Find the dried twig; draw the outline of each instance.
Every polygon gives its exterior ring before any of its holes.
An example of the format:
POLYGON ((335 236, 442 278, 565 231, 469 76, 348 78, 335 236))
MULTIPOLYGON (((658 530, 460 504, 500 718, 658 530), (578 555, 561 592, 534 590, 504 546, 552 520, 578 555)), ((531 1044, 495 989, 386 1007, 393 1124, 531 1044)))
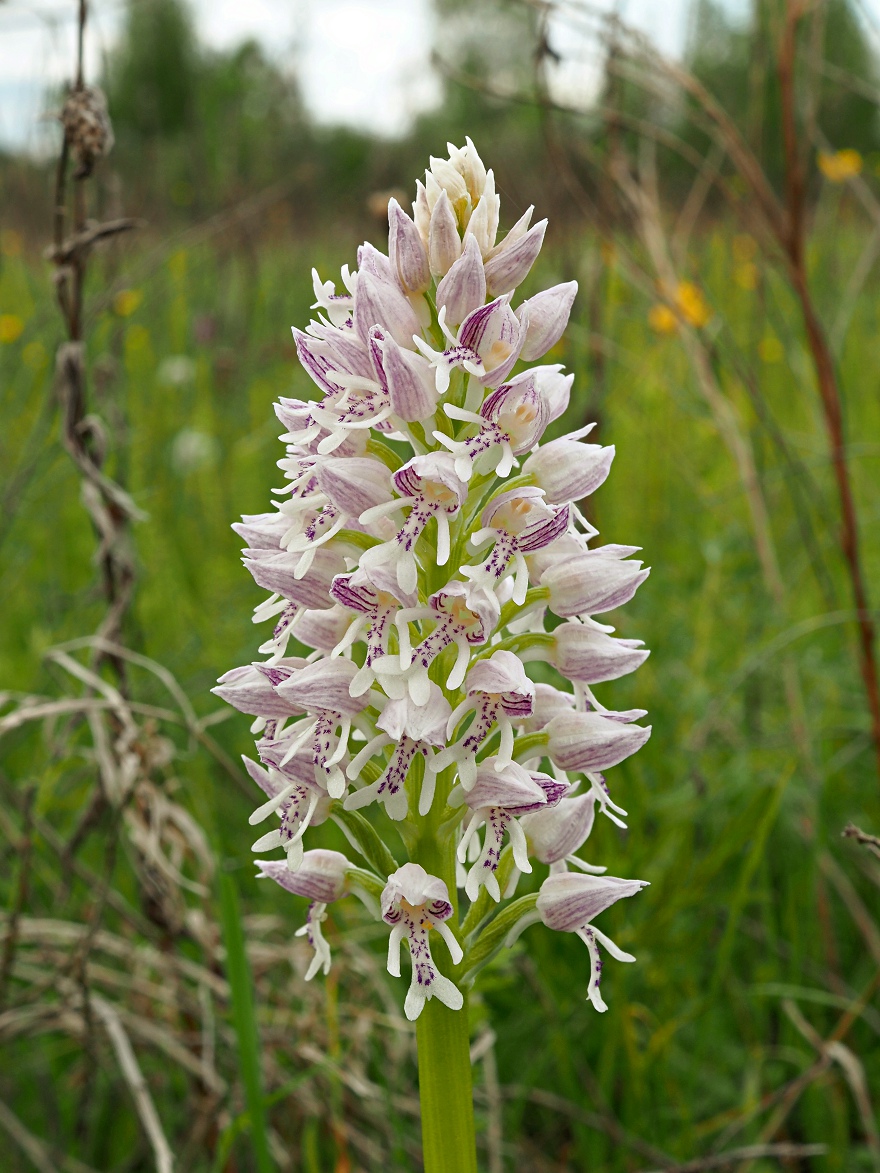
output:
POLYGON ((880 858, 880 837, 875 836, 863 831, 852 823, 848 823, 841 835, 846 838, 853 838, 861 845, 866 847, 871 853, 880 858))
POLYGON ((103 1021, 124 1077, 132 1093, 138 1113, 154 1153, 157 1173, 173 1173, 173 1156, 165 1136, 149 1090, 142 1074, 130 1042, 117 1012, 107 1001, 99 997, 93 997, 92 1002, 95 1012, 103 1021))

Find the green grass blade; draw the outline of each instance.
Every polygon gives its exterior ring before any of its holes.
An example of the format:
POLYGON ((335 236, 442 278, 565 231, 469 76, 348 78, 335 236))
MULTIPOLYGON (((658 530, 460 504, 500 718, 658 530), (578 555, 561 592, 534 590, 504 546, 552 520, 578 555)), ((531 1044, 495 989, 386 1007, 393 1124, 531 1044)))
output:
POLYGON ((710 1001, 715 998, 729 965, 738 926, 747 901, 751 884, 763 856, 768 836, 775 822, 782 798, 795 769, 795 763, 790 763, 782 772, 774 789, 767 802, 766 808, 756 830, 750 851, 742 867, 736 888, 730 904, 726 928, 718 952, 718 957, 710 989, 710 1001))
POLYGON ((227 953, 226 969, 232 995, 233 1024, 236 1032, 241 1072, 248 1112, 252 1147, 258 1173, 275 1173, 268 1146, 265 1111, 260 1064, 260 1043, 255 1014, 252 979, 244 942, 236 888, 233 878, 228 873, 220 873, 221 910, 224 940, 227 953))

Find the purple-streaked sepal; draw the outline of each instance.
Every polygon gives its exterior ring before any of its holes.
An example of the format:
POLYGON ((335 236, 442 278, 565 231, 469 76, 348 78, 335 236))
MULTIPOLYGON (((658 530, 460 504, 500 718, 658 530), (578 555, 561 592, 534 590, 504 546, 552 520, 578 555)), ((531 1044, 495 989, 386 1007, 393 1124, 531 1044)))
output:
POLYGON ((357 671, 357 666, 350 660, 337 658, 319 660, 295 672, 278 686, 281 697, 290 703, 299 705, 307 711, 324 710, 351 716, 362 710, 371 701, 368 696, 352 698, 349 692, 351 682, 357 671))
POLYGON ((546 219, 536 224, 519 239, 496 250, 485 266, 487 289, 490 296, 495 296, 513 291, 525 278, 540 253, 547 225, 546 219))
POLYGON ((549 876, 543 883, 537 901, 537 907, 544 925, 556 931, 574 932, 585 927, 592 919, 622 898, 630 897, 648 885, 646 881, 624 879, 608 876, 594 876, 577 873, 561 873, 549 876))
POLYGON ((342 853, 327 849, 313 849, 304 852, 302 861, 298 870, 292 873, 285 861, 258 861, 258 878, 271 878, 288 892, 326 905, 342 897, 346 891, 346 875, 352 865, 342 853))
POLYGON ((274 681, 267 672, 261 670, 262 665, 248 665, 232 669, 219 678, 218 685, 210 690, 239 711, 252 716, 280 720, 302 713, 304 709, 288 698, 284 698, 276 692, 275 683, 286 678, 305 663, 302 659, 290 664, 276 666, 277 675, 274 681))
POLYGON ((548 502, 575 502, 594 492, 607 478, 615 453, 615 447, 580 443, 577 439, 562 437, 542 446, 528 457, 523 466, 523 472, 532 477, 535 483, 544 489, 548 502))
POLYGON ((396 282, 392 285, 368 271, 359 273, 355 296, 354 316, 355 326, 361 339, 366 342, 369 338, 372 327, 379 326, 389 333, 400 346, 409 349, 413 347, 412 338, 420 329, 418 318, 411 304, 396 282))
POLYGON ((377 347, 380 357, 383 378, 387 387, 393 413, 406 422, 425 420, 432 416, 435 410, 437 398, 434 370, 423 356, 401 348, 395 339, 379 327, 374 327, 371 333, 371 343, 377 347))
POLYGON ((599 712, 573 712, 556 715, 545 727, 549 737, 548 752, 553 761, 564 770, 592 772, 612 767, 638 751, 650 738, 651 728, 621 722, 599 712))
POLYGON ((380 461, 368 458, 333 458, 322 462, 317 471, 317 482, 332 504, 348 517, 358 517, 362 512, 392 499, 389 471, 380 461))
POLYGON ((552 663, 566 679, 589 685, 617 679, 634 671, 645 661, 650 653, 644 649, 640 640, 614 638, 592 626, 578 623, 563 623, 553 633, 555 642, 551 654, 552 663))
POLYGON ((484 304, 486 297, 486 280, 479 246, 474 236, 466 234, 462 253, 439 283, 436 296, 437 309, 446 309, 445 321, 451 328, 457 328, 469 314, 484 304))
POLYGON ((550 606, 557 615, 566 618, 585 614, 589 615, 607 612, 628 602, 651 572, 638 561, 625 561, 621 555, 611 552, 608 546, 590 550, 550 566, 542 575, 540 584, 550 589, 550 606))
POLYGON ((390 198, 388 205, 389 237, 389 259, 404 290, 410 294, 424 293, 430 287, 431 277, 427 254, 416 224, 404 211, 396 199, 390 198))
POLYGON ((570 281, 541 292, 523 302, 515 312, 528 324, 526 336, 521 355, 524 361, 532 361, 543 356, 559 341, 565 331, 578 288, 577 281, 570 281))
POLYGON ((591 792, 564 799, 558 804, 524 816, 522 823, 531 852, 541 863, 555 864, 571 855, 580 848, 590 835, 595 819, 595 795, 591 792))

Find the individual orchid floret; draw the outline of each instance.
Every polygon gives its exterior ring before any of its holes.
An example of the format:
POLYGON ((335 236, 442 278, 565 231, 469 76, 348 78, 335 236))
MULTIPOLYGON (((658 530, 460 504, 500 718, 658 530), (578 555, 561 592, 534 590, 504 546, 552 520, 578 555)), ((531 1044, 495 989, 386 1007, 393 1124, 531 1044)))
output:
POLYGON ((596 916, 621 898, 630 897, 647 885, 646 881, 621 879, 614 877, 564 873, 551 875, 542 884, 537 903, 537 913, 545 926, 554 930, 576 933, 588 948, 591 966, 588 997, 597 1011, 604 1012, 607 1008, 600 992, 602 965, 597 946, 601 943, 607 952, 618 961, 634 962, 636 957, 623 951, 591 923, 596 916))
POLYGON ((421 294, 427 291, 431 283, 431 275, 426 251, 414 221, 405 213, 396 199, 392 198, 388 204, 389 236, 389 259, 399 281, 405 292, 410 295, 421 294))
POLYGON ((437 402, 436 381, 432 367, 422 355, 403 349, 388 332, 375 325, 370 332, 370 353, 380 386, 390 406, 392 419, 409 423, 428 419, 433 417, 437 402))
POLYGON ((554 643, 547 657, 565 679, 585 685, 589 685, 617 679, 634 671, 645 661, 650 653, 643 646, 643 641, 617 638, 608 635, 597 625, 573 621, 559 625, 553 632, 554 643))
POLYGON ((458 849, 459 862, 465 862, 471 838, 483 823, 486 829, 482 851, 468 873, 465 888, 469 899, 475 900, 484 885, 496 903, 501 895, 496 875, 505 832, 509 833, 515 864, 520 872, 530 872, 526 840, 517 818, 558 802, 569 788, 567 784, 556 781, 545 774, 529 771, 510 761, 500 771, 490 757, 479 766, 475 783, 470 789, 459 788, 450 795, 450 804, 465 803, 472 814, 463 832, 458 849))
POLYGON ((366 510, 388 502, 393 497, 387 468, 378 460, 367 458, 327 457, 316 463, 313 478, 314 492, 282 504, 282 510, 292 523, 281 539, 281 545, 289 551, 301 553, 296 572, 301 575, 307 572, 318 548, 366 510))
MULTIPOLYGON (((264 835, 253 844, 251 849, 257 853, 283 848, 287 857, 285 866, 291 871, 298 871, 303 859, 303 836, 308 827, 319 825, 328 819, 331 800, 324 789, 315 782, 313 764, 307 754, 297 754, 280 767, 280 756, 273 751, 274 742, 259 742, 261 756, 268 769, 243 756, 243 761, 248 772, 273 805, 272 810, 281 818, 280 826, 264 835)), ((260 822, 264 816, 265 804, 256 813, 260 822)))
POLYGON ((555 806, 542 808, 521 818, 521 825, 526 837, 529 854, 542 863, 550 865, 551 874, 559 871, 566 871, 568 865, 591 874, 602 874, 607 869, 593 865, 582 860, 575 854, 588 838, 594 825, 596 797, 593 792, 564 798, 555 806))
POLYGON ((334 601, 328 592, 334 577, 346 570, 346 558, 356 552, 346 543, 334 539, 319 547, 308 568, 300 568, 300 556, 286 551, 261 548, 244 550, 244 563, 258 585, 274 593, 255 609, 253 621, 257 623, 278 616, 271 638, 259 647, 259 651, 277 660, 284 656, 288 641, 304 611, 327 609, 334 601))
POLYGON ((353 719, 370 701, 369 695, 354 697, 350 696, 350 686, 357 669, 351 661, 339 658, 318 660, 296 672, 277 686, 281 695, 292 703, 300 705, 313 716, 298 734, 287 753, 291 757, 303 745, 311 743, 316 780, 326 788, 331 797, 338 798, 345 794, 346 784, 341 763, 345 757, 353 719))
POLYGON ((437 309, 444 312, 444 322, 447 327, 457 329, 469 315, 484 305, 486 298, 486 278, 479 246, 474 235, 466 235, 462 254, 453 264, 437 286, 436 301, 437 309))
POLYGON ((471 536, 469 543, 475 550, 490 541, 494 544, 484 565, 462 567, 462 573, 471 580, 493 589, 500 583, 512 562, 515 576, 512 598, 519 607, 524 603, 529 583, 529 572, 525 556, 552 543, 567 531, 569 522, 569 505, 552 506, 545 503, 543 490, 535 487, 524 487, 502 493, 492 499, 483 511, 481 518, 482 528, 471 536))
POLYGON ((415 551, 416 542, 429 521, 434 517, 437 525, 437 565, 444 565, 448 562, 450 549, 449 520, 456 515, 467 495, 467 486, 457 474, 453 458, 444 453, 431 453, 413 458, 393 474, 392 481, 400 497, 384 505, 365 511, 359 520, 367 526, 379 518, 404 507, 409 507, 409 513, 402 527, 391 541, 364 552, 360 566, 369 573, 371 568, 391 562, 396 568, 397 579, 402 591, 414 591, 417 582, 418 568, 415 551))
POLYGON ((396 621, 399 630, 401 667, 407 674, 407 683, 410 694, 417 703, 426 703, 429 693, 428 670, 434 659, 449 646, 455 645, 458 652, 455 663, 446 681, 447 688, 453 690, 461 686, 467 670, 471 648, 487 642, 497 624, 500 614, 500 605, 494 593, 454 580, 430 598, 428 607, 399 611, 396 621), (414 650, 410 645, 408 623, 420 619, 433 619, 437 625, 414 650))
MULTIPOLYGON (((368 574, 362 567, 351 574, 336 576, 331 587, 332 596, 345 608, 357 615, 332 651, 333 656, 342 653, 365 633, 366 653, 363 666, 355 673, 350 685, 350 693, 356 697, 366 692, 381 673, 387 662, 389 637, 397 611, 402 606, 413 609, 417 603, 416 593, 403 591, 398 582, 395 568, 389 564, 378 564, 368 574)), ((394 657, 393 675, 399 676, 399 661, 394 657)))
MULTIPOLYGON (((408 803, 405 786, 411 765, 419 753, 429 761, 435 747, 444 745, 446 727, 451 714, 451 708, 438 686, 430 682, 429 696, 426 704, 415 704, 408 695, 388 701, 375 724, 381 732, 358 753, 347 769, 347 776, 354 781, 369 759, 389 745, 394 746, 385 771, 375 783, 350 794, 345 801, 346 810, 358 809, 375 801, 382 801, 391 820, 399 821, 407 817, 408 803)), ((419 814, 425 817, 431 809, 436 783, 436 771, 426 767, 418 806, 419 814)))
POLYGON ((420 331, 420 323, 415 310, 397 282, 386 281, 372 272, 360 270, 354 300, 354 326, 360 338, 366 343, 372 327, 380 325, 403 347, 412 348, 412 336, 420 331))
POLYGON ((282 721, 294 715, 301 715, 304 710, 278 694, 273 685, 306 665, 306 660, 299 658, 292 658, 277 664, 275 673, 268 672, 263 664, 246 665, 229 671, 219 678, 218 683, 211 691, 241 712, 257 717, 282 721))
POLYGON ((538 442, 548 422, 547 407, 532 372, 525 372, 500 387, 483 401, 479 415, 447 404, 445 410, 450 417, 479 425, 477 434, 464 440, 453 440, 440 431, 434 431, 435 438, 454 454, 456 471, 463 480, 469 480, 476 460, 480 460, 480 471, 493 468, 497 477, 507 477, 514 465, 516 456, 528 451, 538 442))
POLYGON ((496 727, 500 734, 500 746, 494 760, 496 769, 504 769, 512 760, 514 744, 514 724, 520 724, 533 713, 535 686, 526 675, 520 659, 508 650, 498 650, 486 659, 480 660, 471 668, 465 680, 466 698, 450 715, 447 728, 448 737, 468 714, 473 711, 473 719, 460 740, 435 755, 428 767, 437 772, 456 762, 463 789, 472 790, 477 777, 476 753, 496 727))
POLYGON ((343 283, 346 289, 345 293, 337 294, 335 284, 331 281, 322 282, 316 269, 312 269, 313 288, 316 300, 311 308, 324 309, 334 326, 341 327, 351 322, 354 304, 353 293, 355 281, 346 264, 342 270, 343 283))
POLYGON ((304 977, 308 982, 321 970, 327 975, 331 967, 330 949, 322 933, 321 925, 326 916, 326 905, 346 895, 346 876, 351 864, 342 853, 330 850, 316 849, 304 853, 300 869, 294 874, 282 863, 277 861, 260 861, 258 878, 271 878, 287 891, 310 899, 306 924, 295 933, 296 937, 305 935, 315 954, 304 977))
POLYGON ((547 219, 536 224, 517 240, 509 243, 506 239, 486 262, 485 271, 488 295, 492 297, 511 292, 525 279, 540 252, 547 226, 547 219))
POLYGON ((541 576, 540 584, 550 590, 550 608, 561 617, 598 614, 612 610, 629 601, 650 572, 640 561, 625 561, 638 547, 607 545, 567 559, 548 568, 541 576))
POLYGON ((595 491, 607 479, 615 453, 615 447, 579 443, 580 439, 591 430, 589 426, 543 445, 530 455, 523 464, 523 473, 531 477, 534 484, 544 489, 547 500, 551 502, 569 502, 578 501, 595 491))
POLYGON ((479 382, 488 387, 498 387, 510 374, 520 355, 527 328, 511 309, 508 295, 503 295, 486 305, 473 310, 463 321, 456 335, 447 327, 444 310, 440 311, 439 322, 450 345, 442 352, 436 351, 417 335, 414 339, 416 345, 436 370, 436 384, 438 393, 443 394, 448 390, 452 369, 459 368, 474 376, 479 382))
POLYGON ((548 752, 553 761, 565 771, 595 772, 618 764, 637 751, 650 738, 651 728, 630 723, 645 713, 642 709, 628 713, 573 712, 557 714, 547 724, 548 752))
POLYGON ((527 332, 521 355, 524 361, 533 361, 545 355, 561 338, 566 328, 578 286, 577 281, 570 281, 550 288, 521 303, 516 312, 527 324, 527 332))
POLYGON ((412 978, 403 1009, 407 1019, 413 1021, 418 1018, 427 1000, 436 997, 450 1009, 459 1010, 463 1004, 463 996, 456 986, 436 970, 431 953, 428 934, 433 928, 444 939, 454 964, 461 962, 463 951, 446 923, 453 911, 446 885, 440 878, 430 875, 419 864, 409 862, 390 875, 381 896, 381 911, 383 919, 392 926, 388 954, 388 973, 400 977, 400 945, 404 938, 408 941, 412 964, 412 978))

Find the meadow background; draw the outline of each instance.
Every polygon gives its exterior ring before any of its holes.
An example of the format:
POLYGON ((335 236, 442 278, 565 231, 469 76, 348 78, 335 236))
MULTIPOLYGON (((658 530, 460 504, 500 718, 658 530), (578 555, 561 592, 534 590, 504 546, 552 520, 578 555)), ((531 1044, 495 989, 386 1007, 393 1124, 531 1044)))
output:
MULTIPOLYGON (((563 102, 546 84, 568 45, 547 40, 541 8, 492 0, 439 3, 445 103, 396 142, 310 125, 292 80, 251 44, 225 55, 201 48, 180 0, 137 0, 103 79, 117 144, 85 187, 92 217, 136 216, 143 224, 90 254, 85 288, 88 448, 139 509, 139 520, 113 519, 109 532, 135 583, 111 651, 89 642, 107 617, 106 551, 83 504, 82 477, 63 444, 54 355, 65 334, 43 250, 51 239, 54 161, 0 158, 0 600, 0 896, 0 1169, 116 1173, 174 1167, 182 1172, 411 1170, 420 1167, 414 1036, 384 969, 385 931, 341 904, 326 925, 335 961, 329 979, 303 983, 308 949, 294 936, 306 904, 252 879, 247 718, 219 706, 209 691, 221 671, 253 659, 260 637, 249 616, 262 594, 240 565, 232 520, 266 509, 282 451, 271 403, 280 395, 311 396, 288 330, 310 318, 312 265, 331 277, 367 236, 380 246, 389 191, 410 192, 428 157, 469 134, 497 174, 508 223, 533 202, 551 226, 531 283, 581 282, 569 332, 552 356, 576 373, 570 409, 557 434, 595 419, 594 440, 618 446, 611 478, 585 505, 603 540, 640 544, 653 575, 614 623, 653 649, 638 678, 603 686, 605 704, 648 708, 655 732, 644 751, 614 770, 614 794, 630 812, 628 833, 600 819, 584 854, 652 886, 602 925, 639 963, 607 967, 606 1016, 585 1003, 586 957, 579 940, 537 929, 483 972, 471 1008, 481 1163, 488 1171, 880 1170, 879 846, 841 837, 847 824, 880 834, 877 766, 828 438, 802 303, 729 129, 734 127, 783 211, 792 212, 792 162, 800 167, 806 278, 840 391, 864 575, 875 610, 880 592, 880 276, 880 75, 875 31, 860 8, 835 0, 808 7, 763 0, 738 24, 704 1, 695 8, 685 61, 670 70, 621 26, 571 4, 603 66, 603 81, 589 108, 563 102), (793 52, 796 150, 785 154, 785 44, 793 52), (696 79, 731 117, 721 124, 688 79, 696 79)), ((346 847, 330 823, 312 833, 312 846, 346 847)))

